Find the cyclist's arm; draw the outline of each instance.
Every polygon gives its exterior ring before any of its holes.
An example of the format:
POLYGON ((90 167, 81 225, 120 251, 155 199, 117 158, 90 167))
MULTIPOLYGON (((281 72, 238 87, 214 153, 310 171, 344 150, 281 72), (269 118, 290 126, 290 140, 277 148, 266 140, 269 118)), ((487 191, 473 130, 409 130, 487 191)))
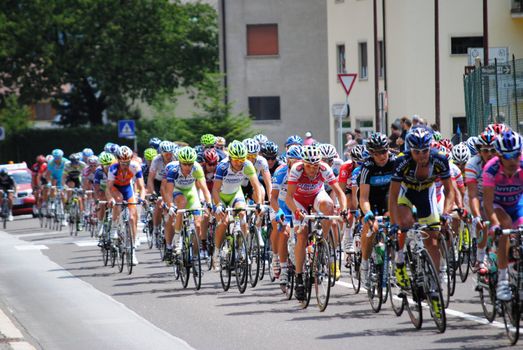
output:
POLYGON ((278 211, 279 208, 278 201, 279 192, 281 192, 277 189, 273 189, 270 196, 270 205, 273 210, 278 211))
POLYGON ((451 177, 446 179, 442 179, 441 181, 444 187, 445 202, 444 203, 444 213, 449 214, 451 213, 454 205, 455 197, 454 190, 451 177))
POLYGON ((153 194, 154 192, 154 180, 156 175, 156 171, 150 168, 147 180, 147 187, 148 193, 153 194))
POLYGON ((202 191, 204 198, 205 202, 207 203, 211 203, 211 195, 207 187, 207 185, 204 177, 199 179, 198 178, 195 182, 195 185, 198 190, 202 191))
POLYGON ((136 186, 139 192, 140 198, 143 202, 145 200, 145 196, 146 194, 144 182, 143 177, 141 177, 136 179, 136 186))
POLYGON ((358 199, 356 193, 358 193, 358 186, 351 185, 351 194, 352 192, 351 201, 351 208, 355 208, 354 209, 358 207, 358 199))
POLYGON ((111 191, 114 187, 114 181, 110 180, 107 180, 106 191, 106 197, 107 201, 111 201, 113 198, 111 191))
MULTIPOLYGON (((272 190, 272 182, 271 175, 269 170, 262 170, 262 177, 264 182, 267 195, 268 196, 271 194, 272 190)), ((264 200, 262 197, 262 201, 264 200)))
POLYGON ((401 182, 395 181, 391 181, 390 185, 389 194, 389 208, 390 214, 391 224, 397 224, 398 222, 397 217, 398 219, 398 199, 401 187, 401 182))
POLYGON ((453 180, 452 181, 453 189, 455 197, 455 203, 458 208, 464 208, 463 198, 464 192, 464 186, 460 188, 461 187, 458 187, 457 181, 453 180))
POLYGON ((346 198, 344 192, 339 185, 338 182, 336 182, 331 184, 330 185, 330 186, 332 190, 336 195, 338 199, 338 202, 340 206, 340 210, 342 211, 346 210, 346 198))
POLYGON ((480 203, 478 195, 478 187, 476 182, 468 182, 467 185, 470 207, 472 214, 475 217, 482 217, 480 207, 480 203))
POLYGON ((288 183, 287 193, 285 201, 288 207, 291 211, 293 214, 298 209, 295 203, 293 198, 297 188, 297 184, 294 184, 288 183))
POLYGON ((255 174, 251 176, 250 175, 249 179, 254 191, 254 198, 253 198, 257 204, 262 204, 263 200, 262 197, 262 193, 261 186, 256 175, 255 174))
POLYGON ((162 194, 162 199, 165 203, 168 208, 172 206, 174 201, 173 199, 174 183, 165 181, 166 180, 162 180, 162 186, 166 190, 162 194))
POLYGON ((484 186, 483 189, 483 202, 485 211, 487 216, 490 220, 491 227, 492 226, 499 226, 500 224, 499 219, 498 219, 494 209, 493 202, 494 204, 494 187, 488 186, 484 186))
POLYGON ((370 185, 368 184, 361 183, 359 189, 359 203, 363 214, 364 214, 371 210, 370 202, 369 201, 370 185))
POLYGON ((212 199, 215 206, 216 204, 216 206, 220 204, 220 196, 219 196, 222 186, 222 180, 219 180, 215 179, 214 182, 212 189, 212 199))

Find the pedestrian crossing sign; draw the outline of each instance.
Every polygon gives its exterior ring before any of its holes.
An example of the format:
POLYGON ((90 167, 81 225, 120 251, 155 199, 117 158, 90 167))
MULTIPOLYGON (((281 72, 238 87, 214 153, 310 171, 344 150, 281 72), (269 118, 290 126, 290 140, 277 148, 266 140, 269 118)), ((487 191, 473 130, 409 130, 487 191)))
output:
POLYGON ((135 121, 133 120, 119 120, 118 123, 118 137, 123 138, 132 138, 136 136, 135 131, 135 121))

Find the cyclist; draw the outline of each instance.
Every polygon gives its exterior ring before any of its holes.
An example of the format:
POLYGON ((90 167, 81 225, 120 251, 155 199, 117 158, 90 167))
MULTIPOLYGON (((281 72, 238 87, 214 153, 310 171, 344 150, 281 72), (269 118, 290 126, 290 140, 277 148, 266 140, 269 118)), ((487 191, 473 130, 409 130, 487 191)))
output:
POLYGON ((93 190, 95 172, 99 165, 99 160, 97 156, 93 155, 87 158, 87 165, 83 170, 81 178, 82 180, 82 188, 85 190, 93 190))
POLYGON ((280 161, 283 161, 281 162, 286 163, 286 152, 291 146, 295 145, 299 146, 303 146, 303 139, 298 135, 292 135, 288 137, 285 143, 286 150, 280 155, 280 161))
POLYGON ((221 160, 227 158, 226 143, 226 142, 225 138, 218 136, 216 136, 215 141, 215 148, 221 160))
MULTIPOLYGON (((217 150, 212 148, 210 148, 205 150, 200 158, 200 164, 202 167, 204 174, 207 187, 209 192, 213 192, 212 191, 216 169, 219 161, 217 150)), ((210 218, 209 213, 205 212, 202 222, 202 233, 206 236, 202 240, 202 248, 207 251, 207 236, 210 218)), ((200 190, 200 198, 203 198, 203 194, 200 190)))
MULTIPOLYGON (((0 190, 7 194, 8 208, 9 208, 8 221, 13 221, 12 208, 14 195, 16 195, 16 184, 12 176, 8 174, 7 169, 2 167, 0 170, 0 190), (14 192, 7 192, 11 190, 14 192)), ((2 202, 4 199, 2 195, 2 202)))
POLYGON ((258 134, 253 137, 253 138, 260 146, 261 147, 262 147, 269 141, 267 137, 268 136, 266 136, 262 134, 258 134))
POLYGON ((275 143, 271 141, 267 141, 261 149, 260 153, 267 161, 269 169, 271 176, 275 173, 276 169, 285 164, 278 159, 279 153, 279 148, 275 143))
POLYGON ((158 155, 157 150, 151 147, 144 150, 144 160, 142 163, 142 171, 144 179, 148 179, 149 171, 151 164, 152 160, 158 155))
POLYGON ((32 183, 33 193, 35 197, 35 204, 33 207, 33 214, 36 215, 40 210, 47 199, 47 195, 44 187, 47 183, 47 179, 44 176, 47 170, 47 163, 46 158, 42 155, 38 155, 36 158, 36 162, 31 166, 32 178, 32 183))
MULTIPOLYGON (((112 239, 118 239, 118 227, 117 223, 121 211, 119 206, 116 206, 115 203, 120 203, 123 201, 132 202, 136 200, 133 187, 132 181, 135 180, 140 196, 140 201, 143 202, 145 197, 145 186, 143 181, 143 177, 140 166, 137 162, 132 161, 133 153, 131 149, 126 146, 121 146, 118 151, 117 162, 109 167, 106 190, 106 196, 110 206, 113 207, 112 239)), ((130 215, 130 223, 133 242, 136 241, 137 225, 137 211, 135 205, 129 205, 130 215)), ((134 265, 138 264, 135 252, 135 248, 133 247, 133 256, 132 260, 134 265)))
POLYGON ((474 267, 474 272, 478 272, 485 275, 486 271, 484 261, 486 253, 487 237, 486 228, 482 221, 488 217, 485 214, 483 202, 483 168, 490 160, 496 156, 496 152, 494 145, 496 138, 496 134, 489 130, 481 133, 479 137, 475 138, 476 142, 475 147, 479 153, 471 158, 467 163, 465 167, 465 179, 469 201, 470 210, 473 217, 473 234, 476 233, 476 237, 479 237, 478 242, 476 265, 474 267), (477 233, 483 231, 485 234, 477 236, 477 233))
POLYGON ((48 180, 48 184, 60 188, 62 187, 63 174, 66 162, 69 161, 63 157, 64 153, 61 149, 53 149, 52 154, 53 158, 51 162, 48 163, 48 168, 45 176, 48 180))
MULTIPOLYGON (((184 209, 193 209, 201 207, 198 192, 201 191, 207 207, 210 207, 211 199, 210 193, 206 186, 204 174, 203 170, 200 164, 196 162, 197 154, 193 148, 187 146, 182 148, 178 152, 178 161, 169 163, 166 168, 166 180, 164 201, 169 210, 169 218, 165 226, 165 235, 167 248, 164 260, 172 265, 173 251, 173 243, 175 247, 176 254, 180 254, 182 246, 181 241, 181 235, 183 215, 175 212, 177 208, 184 209), (173 220, 174 222, 174 240, 173 237, 173 220)), ((201 218, 200 213, 195 213, 194 222, 196 230, 196 234, 202 239, 201 218)))
POLYGON ((149 147, 155 149, 157 151, 159 151, 159 147, 162 141, 158 138, 154 137, 150 139, 148 145, 149 143, 149 147))
MULTIPOLYGON (((490 233, 493 233, 500 229, 508 229, 521 226, 523 222, 523 163, 521 159, 522 139, 520 135, 511 130, 502 132, 496 139, 494 143, 498 156, 489 160, 483 169, 483 192, 484 208, 491 223, 490 233)), ((503 301, 508 301, 512 299, 512 292, 509 285, 507 268, 508 264, 509 237, 503 234, 499 239, 497 247, 498 265, 498 280, 496 292, 496 299, 503 301)))
MULTIPOLYGON (((242 182, 247 178, 253 187, 253 198, 259 206, 262 202, 262 190, 256 175, 256 171, 253 165, 247 158, 247 149, 243 143, 235 139, 228 147, 229 158, 220 162, 217 168, 213 187, 212 191, 213 207, 216 218, 218 222, 216 229, 215 246, 218 248, 222 243, 228 221, 228 217, 224 211, 225 207, 231 207, 237 209, 245 208, 245 199, 241 187, 242 182)), ((242 232, 246 237, 248 232, 245 212, 240 212, 239 214, 242 232)), ((215 270, 219 270, 219 248, 215 250, 213 258, 215 270)))
POLYGON ((465 169, 466 163, 470 160, 471 156, 470 150, 469 149, 467 145, 463 142, 462 142, 453 147, 452 152, 452 156, 453 162, 460 170, 463 175, 465 174, 465 169))
MULTIPOLYGON (((68 161, 65 165, 63 173, 63 182, 70 188, 81 188, 81 175, 87 165, 81 160, 81 153, 72 153, 68 161)), ((68 205, 72 195, 72 191, 67 191, 66 198, 66 205, 68 205)), ((79 202, 80 212, 83 212, 84 207, 83 202, 83 198, 79 196, 79 202)), ((80 222, 78 222, 78 230, 80 230, 80 222)))
POLYGON ((288 254, 287 243, 290 232, 288 224, 289 218, 292 214, 285 201, 287 193, 288 178, 289 172, 295 162, 302 159, 301 146, 294 145, 289 148, 287 152, 287 163, 280 166, 275 172, 273 178, 272 191, 270 201, 272 209, 274 210, 273 219, 274 224, 271 236, 271 242, 272 246, 275 277, 280 279, 280 286, 286 286, 287 282, 287 270, 288 254), (280 231, 277 226, 281 227, 280 231))
MULTIPOLYGON (((258 154, 261 148, 258 142, 251 138, 246 138, 243 142, 247 149, 247 158, 254 166, 259 180, 262 185, 262 197, 265 201, 266 195, 270 194, 272 190, 271 176, 267 160, 262 156, 258 154)), ((253 191, 252 187, 250 183, 246 178, 242 184, 242 190, 244 194, 247 198, 251 198, 253 191)))
MULTIPOLYGON (((100 166, 96 169, 93 182, 94 192, 94 196, 96 200, 103 201, 107 200, 106 194, 107 184, 107 178, 109 167, 116 162, 116 158, 110 153, 104 151, 100 154, 99 158, 100 166)), ((98 236, 101 237, 103 233, 103 222, 106 205, 101 203, 98 208, 98 226, 97 228, 98 236)))
MULTIPOLYGON (((174 144, 169 141, 162 141, 159 146, 159 154, 152 160, 147 180, 147 187, 148 193, 152 194, 156 197, 163 196, 161 189, 162 180, 165 175, 165 166, 173 160, 174 144)), ((153 212, 153 233, 155 237, 159 234, 162 211, 162 201, 158 200, 153 212)))
POLYGON ((378 229, 377 223, 375 222, 375 215, 388 215, 388 194, 392 175, 394 171, 396 157, 389 152, 389 140, 385 135, 378 132, 370 135, 367 141, 366 146, 370 156, 368 160, 362 165, 359 187, 359 203, 363 214, 364 212, 364 223, 361 234, 362 252, 362 259, 360 269, 363 281, 368 285, 368 276, 369 264, 368 260, 371 254, 372 250, 375 233, 378 229))
MULTIPOLYGON (((324 189, 324 183, 329 184, 337 196, 342 215, 346 215, 346 203, 345 196, 342 190, 339 186, 332 170, 329 166, 321 161, 321 155, 319 149, 314 145, 303 146, 303 160, 295 163, 291 169, 288 178, 288 188, 285 201, 289 209, 293 212, 296 219, 302 221, 311 205, 316 212, 331 216, 334 212, 334 203, 324 189)), ((308 230, 305 225, 297 234, 297 240, 295 249, 296 269, 296 296, 298 300, 304 300, 305 296, 305 287, 303 283, 303 265, 308 234, 308 230)), ((323 234, 328 236, 331 226, 331 222, 325 219, 322 223, 323 234)), ((334 266, 334 257, 331 255, 331 270, 334 266)))
MULTIPOLYGON (((389 193, 389 207, 391 218, 392 229, 397 230, 398 224, 404 234, 415 223, 411 207, 416 206, 419 223, 434 226, 427 231, 429 238, 424 243, 438 273, 440 265, 440 254, 438 246, 438 225, 440 221, 440 216, 437 208, 436 193, 434 183, 438 177, 443 184, 445 198, 443 214, 448 220, 454 203, 454 195, 448 161, 445 155, 430 147, 432 136, 426 128, 417 128, 406 136, 406 143, 409 148, 409 152, 397 158, 394 173, 392 177, 389 193)), ((396 256, 397 268, 395 273, 400 287, 407 288, 409 283, 404 262, 404 258, 401 249, 396 256)))
POLYGON ((87 164, 88 162, 89 157, 93 156, 94 154, 93 150, 90 148, 84 148, 81 153, 82 157, 82 161, 87 164))

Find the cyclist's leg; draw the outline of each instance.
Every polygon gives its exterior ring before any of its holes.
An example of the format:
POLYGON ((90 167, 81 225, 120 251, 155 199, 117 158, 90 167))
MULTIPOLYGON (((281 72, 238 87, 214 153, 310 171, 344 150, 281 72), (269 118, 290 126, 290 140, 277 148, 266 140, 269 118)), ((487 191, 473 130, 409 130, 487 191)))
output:
MULTIPOLYGON (((303 272, 303 266, 305 259, 305 251, 307 243, 308 237, 308 229, 307 225, 303 225, 303 227, 301 227, 297 230, 296 239, 295 253, 296 267, 296 273, 300 276, 303 272)), ((306 211, 306 209, 311 203, 302 203, 294 199, 294 201, 298 209, 299 210, 306 211)), ((299 227, 302 223, 298 221, 294 222, 295 227, 299 227)))
MULTIPOLYGON (((328 192, 321 190, 317 195, 314 200, 313 206, 314 210, 324 215, 333 215, 334 211, 334 203, 327 193, 328 192)), ((324 220, 321 222, 324 239, 329 239, 328 235, 330 230, 332 226, 332 220, 324 220)))
MULTIPOLYGON (((162 212, 163 211, 162 206, 163 202, 162 200, 158 200, 155 202, 155 206, 153 210, 153 232, 158 232, 160 228, 162 212)), ((152 180, 154 181, 154 193, 158 196, 160 196, 161 181, 156 180, 152 180)))

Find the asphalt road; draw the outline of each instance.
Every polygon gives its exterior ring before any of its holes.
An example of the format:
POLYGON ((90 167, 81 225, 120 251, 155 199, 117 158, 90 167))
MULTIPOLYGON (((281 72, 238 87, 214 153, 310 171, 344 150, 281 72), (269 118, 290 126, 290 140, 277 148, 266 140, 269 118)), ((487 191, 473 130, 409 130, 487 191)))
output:
POLYGON ((264 280, 255 288, 248 288, 245 294, 240 294, 234 284, 228 292, 222 291, 218 273, 205 272, 201 290, 195 292, 190 280, 188 289, 183 289, 180 282, 173 279, 172 270, 160 262, 158 250, 149 250, 143 243, 138 250, 139 264, 130 275, 102 265, 101 256, 95 242, 82 231, 78 237, 70 237, 68 233, 40 229, 38 221, 27 217, 17 217, 0 236, 0 298, 32 338, 35 346, 44 349, 144 349, 186 349, 293 349, 297 348, 346 349, 362 349, 386 347, 390 349, 503 349, 508 345, 501 318, 489 325, 484 319, 477 294, 474 290, 475 282, 470 278, 464 283, 458 283, 456 292, 447 311, 447 331, 443 334, 438 333, 426 309, 422 330, 414 329, 406 312, 400 317, 396 317, 388 304, 377 314, 372 311, 365 294, 355 295, 349 283, 347 272, 342 270, 342 281, 333 288, 329 305, 325 312, 320 312, 312 301, 308 309, 302 310, 296 300, 286 301, 277 284, 264 280))

